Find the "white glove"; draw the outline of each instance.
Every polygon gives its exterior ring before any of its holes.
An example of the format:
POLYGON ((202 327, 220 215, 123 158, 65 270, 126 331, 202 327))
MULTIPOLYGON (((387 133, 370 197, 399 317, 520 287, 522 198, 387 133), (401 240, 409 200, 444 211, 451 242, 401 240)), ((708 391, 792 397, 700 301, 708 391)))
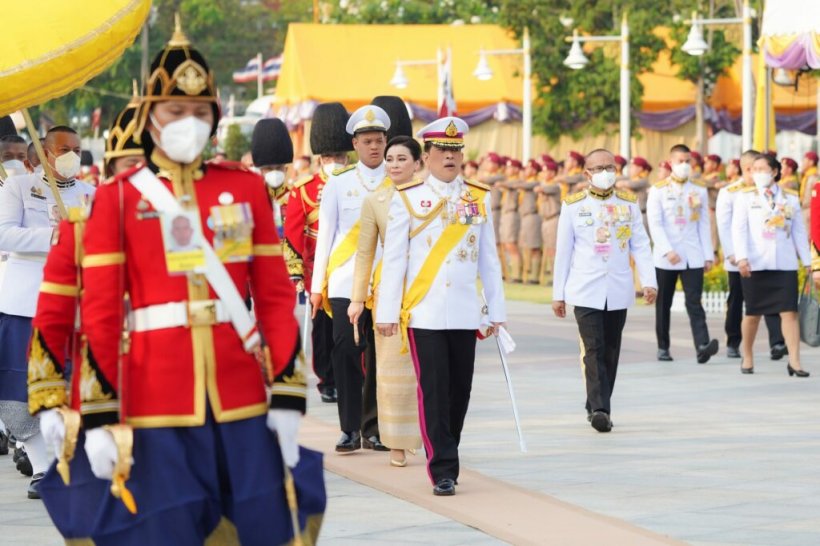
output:
POLYGON ((284 461, 287 466, 291 468, 295 467, 299 460, 299 447, 297 442, 297 438, 302 415, 298 410, 274 409, 270 409, 267 415, 267 425, 269 429, 277 434, 281 452, 284 461))
POLYGON ((56 457, 60 456, 65 435, 65 424, 62 416, 56 409, 47 409, 42 411, 38 414, 40 422, 40 430, 46 445, 51 446, 56 457))
POLYGON ((501 347, 505 354, 509 354, 513 352, 516 348, 516 344, 506 328, 502 326, 499 328, 498 337, 501 347))
POLYGON ((88 457, 91 469, 93 473, 98 479, 111 480, 118 455, 117 448, 112 434, 108 431, 102 428, 94 428, 86 432, 84 448, 88 457))

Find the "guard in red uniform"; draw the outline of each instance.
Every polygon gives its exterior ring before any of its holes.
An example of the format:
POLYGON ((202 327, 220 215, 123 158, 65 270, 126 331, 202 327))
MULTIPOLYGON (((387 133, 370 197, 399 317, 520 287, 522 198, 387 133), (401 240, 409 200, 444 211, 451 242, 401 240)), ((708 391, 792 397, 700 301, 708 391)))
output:
MULTIPOLYGON (((323 189, 330 175, 347 164, 347 152, 352 151, 351 140, 345 129, 349 116, 341 103, 325 103, 317 106, 313 116, 310 134, 310 143, 312 151, 320 156, 320 168, 314 176, 306 175, 298 179, 294 184, 289 197, 285 218, 285 256, 290 277, 296 287, 296 291, 302 293, 311 286, 314 260, 319 224, 319 206, 323 189)), ((321 307, 312 322, 311 338, 313 370, 319 380, 318 387, 323 402, 332 403, 338 402, 330 354, 333 347, 332 320, 321 307)))
MULTIPOLYGON (((84 446, 92 472, 99 479, 112 481, 111 494, 103 498, 90 537, 96 544, 200 544, 211 538, 219 543, 266 544, 287 542, 295 535, 285 496, 287 468, 295 466, 301 456, 295 439, 305 404, 305 382, 299 362, 298 326, 293 316, 294 301, 275 231, 271 206, 262 178, 234 164, 202 164, 201 152, 217 127, 219 114, 213 74, 178 26, 171 40, 153 62, 137 117, 136 133, 145 151, 148 165, 125 172, 98 191, 88 222, 83 244, 82 273, 84 287, 81 306, 84 340, 79 363, 81 411, 85 435, 84 446), (243 303, 251 292, 255 319, 243 303), (121 335, 123 323, 128 325, 127 340, 121 335), (261 333, 268 349, 260 350, 261 333), (264 375, 272 388, 268 397, 264 375)), ((300 528, 307 524, 307 515, 299 513, 300 528)), ((321 513, 323 493, 314 511, 321 513)))

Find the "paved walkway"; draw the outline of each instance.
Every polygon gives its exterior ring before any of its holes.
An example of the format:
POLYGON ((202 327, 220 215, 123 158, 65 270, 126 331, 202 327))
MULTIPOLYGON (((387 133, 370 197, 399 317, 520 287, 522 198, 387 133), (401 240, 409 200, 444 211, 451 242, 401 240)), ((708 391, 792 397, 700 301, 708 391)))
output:
MULTIPOLYGON (((705 365, 696 365, 686 315, 673 315, 673 363, 656 363, 652 310, 641 306, 629 313, 613 410, 615 428, 611 434, 597 434, 586 422, 583 407, 584 395, 577 358, 579 344, 573 319, 555 320, 547 306, 510 302, 510 328, 520 348, 510 360, 529 452, 519 453, 506 389, 492 341, 480 343, 473 395, 462 443, 463 466, 468 469, 457 496, 443 504, 429 493, 420 453, 405 470, 388 468, 383 454, 328 455, 326 480, 330 497, 321 544, 383 543, 400 544, 495 544, 518 541, 497 524, 514 517, 515 508, 504 501, 506 494, 531 498, 545 506, 527 543, 569 544, 546 523, 563 509, 587 522, 578 529, 578 537, 592 528, 610 528, 664 544, 679 541, 699 545, 820 545, 820 477, 813 467, 820 448, 820 430, 811 417, 820 414, 820 350, 804 348, 804 367, 815 374, 809 379, 787 378, 785 360, 775 363, 765 357, 765 343, 760 343, 755 375, 740 375, 738 361, 720 357, 705 365), (461 510, 485 492, 486 483, 497 493, 496 502, 484 502, 492 515, 477 523, 461 510)), ((0 458, 0 543, 41 545, 62 544, 38 501, 25 500, 26 480, 15 473, 9 457, 0 458)), ((312 392, 303 441, 330 451, 337 438, 335 406, 322 404, 312 392)), ((724 340, 717 316, 709 320, 713 337, 724 340)))

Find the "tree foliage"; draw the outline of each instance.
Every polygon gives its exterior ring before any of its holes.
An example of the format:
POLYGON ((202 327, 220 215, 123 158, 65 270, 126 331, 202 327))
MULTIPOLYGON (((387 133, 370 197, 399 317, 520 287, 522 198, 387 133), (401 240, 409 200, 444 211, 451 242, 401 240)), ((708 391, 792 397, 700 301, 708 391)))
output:
POLYGON ((248 139, 244 134, 238 124, 232 124, 228 126, 224 144, 225 156, 232 161, 239 161, 244 153, 248 151, 250 147, 250 143, 248 139))
POLYGON ((454 22, 475 23, 493 23, 497 22, 502 2, 495 0, 443 0, 439 1, 419 0, 341 0, 337 2, 324 2, 323 22, 378 24, 450 24, 454 22))

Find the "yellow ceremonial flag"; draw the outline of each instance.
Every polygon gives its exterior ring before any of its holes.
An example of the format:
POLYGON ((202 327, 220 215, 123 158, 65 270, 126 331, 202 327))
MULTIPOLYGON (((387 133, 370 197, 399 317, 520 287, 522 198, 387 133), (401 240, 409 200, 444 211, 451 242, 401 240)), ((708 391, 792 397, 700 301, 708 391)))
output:
POLYGON ((773 102, 770 97, 772 91, 771 84, 767 85, 768 73, 763 55, 757 55, 756 87, 755 106, 753 141, 753 148, 760 151, 776 150, 775 135, 775 116, 773 102), (768 136, 766 129, 766 120, 768 116, 768 136))

